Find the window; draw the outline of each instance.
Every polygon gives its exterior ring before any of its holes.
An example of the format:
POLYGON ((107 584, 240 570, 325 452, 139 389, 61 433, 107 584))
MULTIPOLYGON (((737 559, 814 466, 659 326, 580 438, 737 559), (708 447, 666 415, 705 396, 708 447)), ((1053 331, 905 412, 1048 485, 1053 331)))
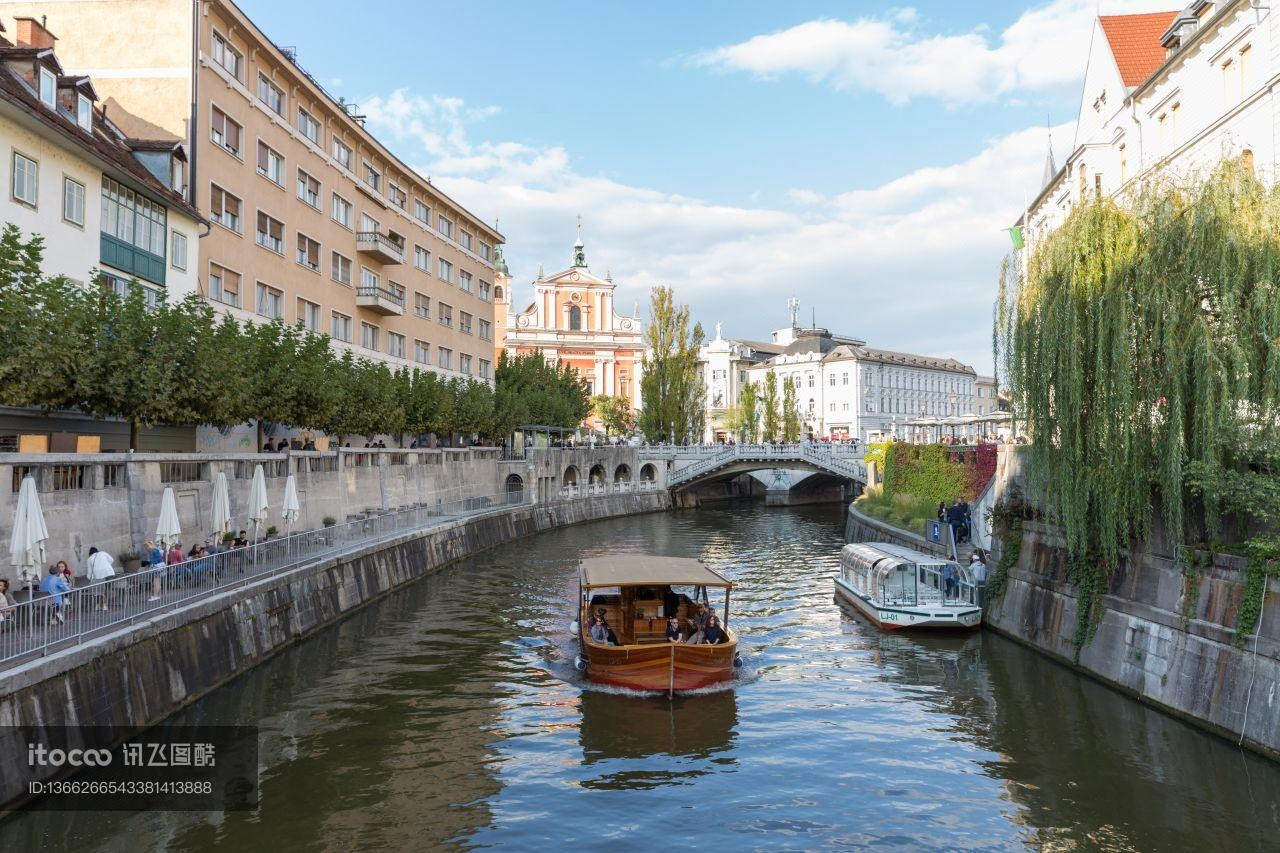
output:
POLYGON ((376 351, 378 349, 379 327, 365 322, 361 322, 361 346, 367 349, 376 351))
POLYGON ((242 205, 241 200, 215 185, 211 185, 210 217, 213 221, 237 233, 241 233, 241 215, 242 205))
POLYGON ((260 210, 257 214, 257 240, 258 244, 274 252, 283 255, 283 240, 284 224, 260 210))
POLYGON ((362 212, 359 231, 365 233, 379 232, 380 228, 380 223, 367 214, 362 212))
POLYGON ((404 358, 406 349, 406 340, 404 336, 400 334, 389 332, 387 338, 387 354, 395 357, 404 358))
POLYGON ((364 289, 376 290, 379 286, 380 280, 379 276, 367 267, 361 267, 361 288, 364 289))
POLYGON ((481 281, 479 285, 478 294, 479 298, 485 301, 491 301, 492 297, 492 286, 490 282, 481 281))
POLYGON ((1238 59, 1240 83, 1240 90, 1241 98, 1247 92, 1249 87, 1252 69, 1252 61, 1253 57, 1252 50, 1250 45, 1245 45, 1239 49, 1238 59))
POLYGON ((415 292, 414 309, 415 315, 424 319, 430 319, 430 297, 420 292, 415 292))
POLYGON ((480 256, 483 260, 488 261, 491 259, 492 247, 488 243, 481 241, 479 245, 479 252, 480 256))
POLYGON ((187 269, 188 260, 187 256, 188 248, 188 241, 186 235, 173 230, 171 237, 171 264, 173 268, 182 271, 187 269))
POLYGON ((320 184, 318 180, 300 168, 297 173, 297 188, 298 198, 315 209, 319 209, 319 200, 320 184))
POLYGON ((240 156, 243 128, 239 123, 232 119, 216 106, 212 106, 211 137, 214 142, 225 150, 238 157, 240 156))
POLYGON ((413 214, 416 219, 429 226, 430 214, 426 204, 419 200, 415 199, 413 203, 413 214))
POLYGON ((452 350, 442 347, 437 347, 437 363, 439 367, 446 369, 452 369, 452 350))
POLYGON ((427 342, 417 339, 414 344, 414 361, 421 364, 430 365, 430 346, 427 342))
POLYGON ((211 263, 209 275, 209 295, 212 300, 235 307, 240 307, 240 274, 211 263))
POLYGON ((242 54, 223 37, 215 31, 212 36, 212 52, 214 62, 223 68, 235 79, 241 79, 241 70, 243 62, 242 54))
POLYGON ((258 78, 258 97, 267 107, 280 116, 284 117, 284 93, 267 78, 265 74, 260 72, 258 78))
POLYGON ((473 316, 467 312, 460 312, 459 317, 459 330, 466 334, 472 334, 473 322, 473 316))
POLYGON ((571 306, 568 313, 568 327, 570 331, 582 331, 582 314, 581 309, 577 306, 571 306))
POLYGON ((1127 179, 1127 159, 1126 146, 1122 143, 1119 147, 1119 176, 1120 184, 1123 185, 1127 179))
POLYGON ((257 286, 257 295, 256 310, 257 314, 270 319, 283 319, 283 294, 280 290, 258 281, 257 286))
POLYGON ((452 282, 452 264, 443 259, 439 259, 438 266, 438 277, 445 282, 452 282))
POLYGON ((1094 178, 1094 195, 1096 199, 1101 199, 1103 194, 1102 177, 1102 173, 1095 173, 1094 178))
POLYGON ((351 318, 334 310, 331 316, 331 337, 337 340, 345 342, 351 342, 351 318))
POLYGON ((51 108, 56 108, 56 75, 49 69, 41 65, 39 68, 39 98, 42 103, 51 108))
POLYGON ((317 120, 306 110, 299 106, 298 111, 298 129, 304 136, 314 143, 319 144, 320 140, 320 126, 317 120))
POLYGON ((334 159, 344 168, 348 171, 352 171, 353 154, 352 149, 344 143, 338 139, 334 137, 332 147, 334 159))
POLYGON ((38 162, 16 152, 13 156, 13 167, 12 194, 14 201, 33 207, 37 206, 38 190, 38 162))
POLYGON ((77 123, 84 131, 92 131, 92 119, 93 113, 91 100, 86 96, 82 94, 77 94, 77 123))
POLYGON ((438 322, 442 325, 448 327, 452 327, 452 307, 444 303, 438 303, 437 308, 438 322))
POLYGON ((459 243, 464 249, 471 250, 472 246, 472 235, 464 230, 460 230, 459 235, 459 243))
POLYGON ((284 157, 259 139, 257 153, 257 172, 277 184, 283 186, 284 157))
POLYGON ((459 270, 459 285, 461 290, 468 293, 472 292, 472 275, 468 272, 459 270))
POLYGON ((492 374, 491 365, 490 361, 483 359, 478 359, 478 375, 483 379, 490 379, 492 374))
POLYGON ((467 375, 471 375, 472 365, 472 356, 468 354, 460 354, 459 359, 459 368, 461 372, 467 375))
POLYGON ((829 385, 833 387, 837 385, 837 376, 833 373, 830 377, 829 385))
POLYGON ((85 213, 85 185, 64 176, 63 219, 82 228, 85 223, 84 219, 85 213))
POLYGON ((146 286, 135 280, 127 280, 121 277, 107 273, 100 274, 99 282, 104 288, 108 289, 122 299, 126 299, 135 290, 141 292, 147 310, 155 310, 161 302, 161 293, 154 288, 146 286))
POLYGON ((297 303, 297 315, 298 323, 306 330, 315 333, 320 331, 319 327, 321 306, 306 299, 298 298, 297 303))
POLYGON ((437 228, 438 232, 448 238, 452 238, 452 225, 451 221, 441 216, 437 216, 437 228))
MULTIPOLYGON (((141 250, 159 259, 164 259, 166 252, 167 230, 167 210, 104 176, 102 180, 102 215, 101 230, 104 235, 141 250)), ((138 259, 134 258, 129 271, 147 277, 147 267, 136 268, 138 259)), ((119 261, 123 263, 131 263, 125 258, 120 256, 119 261)))
POLYGON ((849 382, 849 374, 850 373, 846 372, 842 374, 842 385, 848 386, 849 382))
POLYGON ((399 187, 393 183, 389 183, 388 188, 388 198, 395 206, 403 210, 407 208, 407 194, 399 187))
POLYGON ((375 191, 379 191, 381 186, 381 173, 377 170, 373 164, 368 161, 363 161, 363 180, 366 185, 375 191))
POLYGON ((335 193, 332 198, 332 219, 350 230, 351 227, 353 209, 351 203, 335 193))
POLYGON ((321 271, 319 261, 321 249, 320 243, 299 232, 297 236, 297 263, 317 272, 321 271))
POLYGON ((483 319, 478 320, 479 326, 479 336, 482 340, 491 341, 492 339, 492 323, 483 319))
POLYGON ((335 251, 332 253, 331 272, 331 277, 335 281, 348 286, 352 285, 352 260, 335 251))
POLYGON ((415 245, 414 252, 414 266, 418 269, 425 272, 429 272, 430 253, 425 248, 415 245))

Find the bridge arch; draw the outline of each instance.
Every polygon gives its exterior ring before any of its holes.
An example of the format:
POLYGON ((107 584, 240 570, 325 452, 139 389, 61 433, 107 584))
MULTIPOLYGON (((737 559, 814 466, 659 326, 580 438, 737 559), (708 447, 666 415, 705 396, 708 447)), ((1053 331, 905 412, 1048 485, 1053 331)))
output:
POLYGON ((631 480, 631 468, 625 463, 617 466, 614 473, 614 483, 629 483, 631 480))

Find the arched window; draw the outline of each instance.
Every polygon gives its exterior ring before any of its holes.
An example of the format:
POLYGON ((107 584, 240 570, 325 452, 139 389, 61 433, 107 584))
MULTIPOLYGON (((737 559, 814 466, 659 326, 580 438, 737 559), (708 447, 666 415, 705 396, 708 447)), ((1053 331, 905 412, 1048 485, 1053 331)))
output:
POLYGON ((501 300, 503 297, 503 289, 501 285, 497 285, 494 289, 494 296, 496 300, 501 300))
POLYGON ((577 306, 571 306, 569 310, 569 330, 574 331, 578 331, 582 330, 582 316, 581 309, 577 306))

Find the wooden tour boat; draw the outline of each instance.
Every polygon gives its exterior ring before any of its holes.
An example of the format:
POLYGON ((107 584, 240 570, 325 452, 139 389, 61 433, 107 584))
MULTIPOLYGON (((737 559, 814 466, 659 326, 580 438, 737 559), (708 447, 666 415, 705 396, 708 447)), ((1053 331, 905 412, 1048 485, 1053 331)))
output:
POLYGON ((851 543, 842 548, 839 573, 835 580, 836 599, 850 604, 883 630, 911 629, 978 629, 981 621, 981 609, 978 604, 977 589, 969 569, 951 561, 902 546, 884 543, 851 543))
POLYGON ((737 662, 738 638, 729 625, 729 601, 732 582, 697 560, 643 555, 622 555, 584 560, 580 566, 580 599, 578 617, 570 629, 578 634, 581 651, 577 663, 591 681, 645 691, 676 692, 704 687, 731 679, 737 662), (714 645, 670 642, 666 637, 667 616, 676 615, 686 639, 690 634, 690 621, 702 603, 715 612, 708 597, 708 589, 724 590, 721 624, 726 641, 714 645), (601 611, 618 641, 616 645, 595 641, 588 632, 589 617, 601 611))

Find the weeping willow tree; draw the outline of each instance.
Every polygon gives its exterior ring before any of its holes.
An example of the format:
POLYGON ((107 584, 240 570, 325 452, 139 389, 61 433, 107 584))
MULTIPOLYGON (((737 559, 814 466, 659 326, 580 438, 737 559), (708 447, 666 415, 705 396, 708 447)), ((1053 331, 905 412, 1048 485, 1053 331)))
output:
POLYGON ((1187 542, 1190 526, 1207 538, 1219 532, 1232 499, 1219 479, 1204 472, 1239 471, 1253 464, 1241 448, 1260 435, 1275 437, 1280 399, 1280 193, 1263 185, 1240 163, 1229 161, 1205 179, 1152 184, 1122 206, 1105 199, 1079 205, 1061 228, 1039 242, 1024 268, 1011 256, 1003 265, 996 314, 997 360, 1030 438, 1028 484, 1066 536, 1069 576, 1080 596, 1076 651, 1089 639, 1101 615, 1100 597, 1119 558, 1151 536, 1155 511, 1174 546, 1187 542))

